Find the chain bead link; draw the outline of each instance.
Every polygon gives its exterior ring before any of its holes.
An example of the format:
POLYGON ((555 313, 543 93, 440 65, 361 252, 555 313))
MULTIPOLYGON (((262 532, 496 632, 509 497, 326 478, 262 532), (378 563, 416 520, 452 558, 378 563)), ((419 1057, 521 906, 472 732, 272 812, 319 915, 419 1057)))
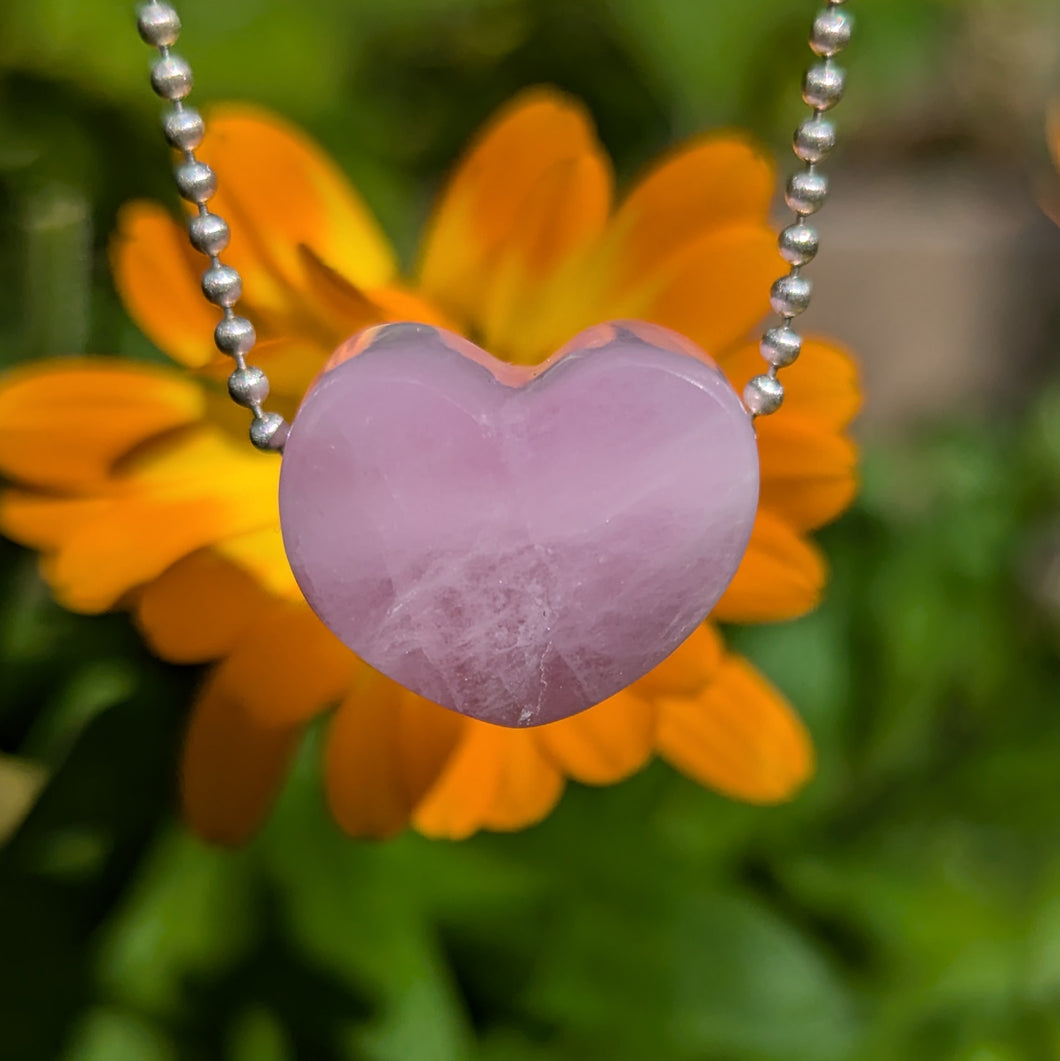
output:
POLYGON ((212 168, 197 159, 194 153, 204 139, 205 125, 200 112, 184 103, 194 83, 190 64, 170 51, 180 35, 181 21, 173 7, 162 0, 151 0, 138 6, 138 31, 145 42, 158 50, 159 56, 152 64, 151 82, 156 94, 174 105, 163 117, 163 131, 169 144, 184 155, 174 172, 179 195, 197 207, 198 213, 187 224, 192 247, 210 258, 202 277, 203 296, 222 309, 223 315, 215 329, 214 340, 218 350, 234 359, 236 367, 227 380, 231 400, 253 411, 249 440, 260 450, 282 451, 290 427, 280 413, 264 411, 262 405, 269 395, 269 382, 263 370, 246 364, 245 357, 255 345, 256 335, 252 322, 235 313, 234 307, 242 295, 242 279, 235 269, 222 263, 219 256, 229 244, 229 227, 223 218, 209 211, 206 204, 217 191, 217 177, 212 168))
POLYGON ((743 391, 743 401, 753 419, 776 412, 782 405, 785 392, 777 371, 794 363, 801 353, 802 337, 792 326, 792 320, 808 308, 812 295, 812 282, 800 272, 817 254, 819 243, 817 231, 805 221, 823 206, 829 191, 828 178, 815 167, 833 151, 837 140, 835 124, 824 114, 841 100, 845 87, 845 72, 832 60, 851 40, 853 20, 844 9, 845 0, 829 0, 814 18, 809 41, 811 50, 823 60, 807 69, 802 84, 802 99, 814 112, 799 125, 793 137, 793 151, 806 167, 789 178, 784 198, 795 217, 778 237, 779 252, 792 268, 772 285, 769 302, 782 321, 766 329, 759 343, 760 353, 769 366, 768 371, 752 378, 743 391))

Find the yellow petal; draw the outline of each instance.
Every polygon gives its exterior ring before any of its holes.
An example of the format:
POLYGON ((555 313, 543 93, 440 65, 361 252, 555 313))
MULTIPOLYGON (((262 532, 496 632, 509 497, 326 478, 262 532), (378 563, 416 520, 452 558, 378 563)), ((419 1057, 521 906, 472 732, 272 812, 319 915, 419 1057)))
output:
POLYGON ((302 600, 302 594, 296 582, 285 553, 279 524, 277 523, 243 534, 227 537, 215 544, 214 551, 250 575, 266 590, 276 596, 293 601, 302 600))
POLYGON ((413 823, 417 830, 429 836, 462 840, 482 827, 503 830, 523 828, 540 820, 548 814, 560 797, 563 787, 563 775, 543 756, 531 732, 502 728, 479 722, 468 722, 461 740, 453 752, 437 782, 427 793, 414 812, 413 823))
POLYGON ((89 500, 28 496, 10 492, 0 500, 0 522, 17 533, 34 520, 37 528, 55 531, 44 571, 59 601, 73 611, 96 612, 112 607, 126 592, 157 577, 179 559, 203 547, 277 523, 276 490, 279 462, 270 455, 260 454, 205 423, 143 450, 101 498, 89 500))
POLYGON ((791 798, 813 773, 813 748, 805 729, 784 698, 743 659, 733 656, 725 660, 711 683, 698 697, 663 700, 659 705, 658 752, 673 765, 698 782, 735 799, 762 804, 779 802, 791 798))
POLYGON ((610 204, 611 182, 608 159, 598 144, 589 118, 578 103, 549 89, 534 89, 516 98, 491 121, 456 171, 433 216, 425 242, 420 285, 429 298, 458 319, 476 321, 511 317, 513 293, 546 277, 603 232, 610 204), (503 309, 491 309, 491 298, 503 302, 503 309))
POLYGON ((300 726, 279 727, 266 725, 246 711, 241 690, 216 681, 208 683, 194 705, 184 749, 181 777, 182 810, 188 823, 203 838, 219 844, 234 845, 244 842, 258 830, 272 805, 300 735, 300 726))
POLYGON ((340 827, 353 836, 382 838, 395 835, 408 826, 414 807, 438 778, 467 723, 462 716, 430 703, 366 668, 336 713, 329 730, 325 770, 328 802, 340 827))
POLYGON ((655 709, 650 703, 628 688, 596 706, 575 716, 538 728, 533 732, 548 759, 567 776, 584 783, 601 785, 615 783, 642 768, 653 754, 655 738, 655 709))
POLYGON ((812 609, 818 603, 826 578, 826 566, 819 550, 794 530, 787 522, 760 507, 747 551, 734 579, 712 613, 712 617, 718 621, 739 623, 780 621, 797 617, 812 609))
POLYGON ((0 473, 13 480, 48 489, 84 491, 99 486, 108 476, 115 462, 148 437, 194 422, 203 416, 205 403, 202 391, 193 383, 163 369, 100 358, 46 361, 9 372, 0 383, 0 473))
POLYGON ((751 142, 733 135, 708 135, 692 141, 656 163, 634 189, 618 211, 612 225, 614 237, 608 244, 619 265, 616 278, 621 289, 640 281, 651 271, 663 267, 674 254, 711 230, 742 222, 765 224, 774 190, 774 168, 771 161, 751 142))
POLYGON ((234 649, 242 632, 250 625, 262 603, 263 595, 257 583, 247 573, 208 550, 201 550, 180 560, 144 588, 135 606, 137 624, 150 648, 161 657, 174 663, 198 663, 217 659, 234 649))

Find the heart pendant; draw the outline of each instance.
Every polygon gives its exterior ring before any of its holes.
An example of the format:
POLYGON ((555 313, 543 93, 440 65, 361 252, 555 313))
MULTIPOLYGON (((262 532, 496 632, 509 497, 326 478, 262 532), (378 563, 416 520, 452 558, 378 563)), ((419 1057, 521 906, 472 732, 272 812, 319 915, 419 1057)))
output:
POLYGON ((751 420, 719 368, 687 339, 639 321, 591 328, 535 369, 502 363, 455 334, 423 324, 391 324, 367 330, 341 346, 306 396, 285 445, 279 491, 282 532, 291 567, 310 606, 336 635, 368 664, 432 702, 504 727, 542 725, 588 709, 642 676, 669 655, 709 613, 734 575, 750 536, 759 494, 757 450, 751 420))

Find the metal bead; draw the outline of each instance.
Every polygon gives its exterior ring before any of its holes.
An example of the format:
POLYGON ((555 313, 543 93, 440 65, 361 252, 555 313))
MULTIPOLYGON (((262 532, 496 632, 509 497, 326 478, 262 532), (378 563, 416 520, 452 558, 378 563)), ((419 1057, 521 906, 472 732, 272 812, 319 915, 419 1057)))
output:
POLYGON ((844 11, 837 10, 833 7, 822 11, 815 18, 810 39, 810 47, 817 54, 823 57, 830 57, 843 50, 849 43, 852 34, 853 18, 844 11))
POLYGON ((778 279, 772 286, 770 294, 770 303, 775 312, 786 318, 793 317, 805 311, 810 304, 812 293, 812 282, 806 277, 799 275, 790 275, 778 279))
POLYGON ((228 245, 230 236, 228 226, 224 219, 214 213, 206 213, 193 216, 189 222, 189 238, 195 249, 206 255, 213 256, 222 252, 228 245))
POLYGON ((167 4, 158 2, 142 4, 138 13, 138 30, 143 40, 154 47, 165 47, 173 45, 177 41, 181 28, 181 22, 175 10, 167 4))
POLYGON ((835 125, 827 118, 816 116, 804 120, 796 131, 793 142, 794 153, 802 160, 809 163, 820 162, 829 155, 836 145, 837 137, 835 125))
POLYGON ((217 178, 215 173, 207 164, 197 161, 188 161, 179 165, 175 171, 176 181, 180 195, 185 199, 193 203, 201 204, 207 202, 217 191, 217 178))
POLYGON ((250 439, 254 446, 260 450, 273 451, 282 450, 289 432, 289 426, 285 420, 280 414, 273 412, 266 412, 255 418, 250 427, 250 439))
POLYGON ((801 352, 802 338, 795 330, 788 326, 781 326, 768 329, 763 335, 760 341, 760 352, 766 361, 779 368, 788 366, 796 361, 801 352))
POLYGON ((819 247, 819 239, 816 230, 804 222, 800 221, 783 229, 778 239, 778 246, 782 257, 791 264, 800 266, 809 263, 817 254, 819 247))
POLYGON ((166 114, 163 121, 163 128, 167 141, 176 149, 187 152, 192 151, 201 144, 205 131, 204 121, 198 111, 189 107, 181 107, 166 114))
POLYGON ((826 200, 829 186, 827 175, 817 172, 801 172, 793 175, 788 182, 785 195, 786 203, 792 211, 799 215, 809 215, 817 212, 826 200))
POLYGON ((202 279, 202 289, 205 296, 210 302, 220 306, 227 307, 232 305, 238 301, 242 294, 242 281, 238 271, 228 266, 220 264, 212 266, 204 272, 202 279))
POLYGON ((240 405, 248 407, 260 406, 267 398, 270 390, 269 382, 263 370, 255 366, 239 367, 229 375, 228 382, 228 392, 233 401, 240 405))
POLYGON ((784 395, 784 389, 780 381, 768 375, 762 375, 754 376, 744 388, 743 397, 744 404, 753 415, 768 415, 776 411, 782 403, 784 395))
POLYGON ((826 110, 836 105, 842 98, 845 86, 845 70, 827 61, 807 69, 803 79, 802 98, 806 104, 820 110, 826 110))
POLYGON ((240 316, 231 316, 223 319, 217 324, 214 333, 215 344, 220 351, 230 356, 244 355, 252 349, 256 341, 256 331, 250 320, 240 316))
POLYGON ((159 59, 152 65, 151 74, 152 87, 159 96, 172 101, 184 99, 191 91, 193 84, 192 72, 188 63, 178 56, 168 55, 159 59))

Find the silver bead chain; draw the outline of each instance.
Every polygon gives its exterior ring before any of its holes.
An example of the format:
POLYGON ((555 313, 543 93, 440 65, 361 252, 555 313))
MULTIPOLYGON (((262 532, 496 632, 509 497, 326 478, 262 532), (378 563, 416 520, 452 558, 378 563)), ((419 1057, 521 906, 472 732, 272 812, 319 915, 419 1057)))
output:
POLYGON ((253 417, 249 434, 252 443, 260 450, 282 451, 290 427, 282 415, 262 409, 269 392, 269 382, 263 370, 246 363, 246 356, 257 342, 253 322, 236 314, 234 307, 242 295, 242 279, 237 271, 221 262, 220 255, 229 243, 229 228, 224 219, 210 211, 206 205, 217 191, 217 178, 212 168, 197 159, 195 151, 204 138, 205 126, 200 112, 184 103, 194 83, 189 63, 171 51, 181 31, 181 21, 172 6, 159 0, 151 0, 138 8, 138 29, 144 41, 158 50, 159 56, 152 64, 151 82, 156 94, 173 104, 162 120, 166 140, 184 156, 174 171, 179 194, 198 209, 187 225, 192 246, 210 259, 201 279, 205 298, 220 308, 223 314, 213 333, 216 347, 234 360, 236 367, 228 379, 228 391, 234 402, 251 410, 253 417))
POLYGON ((788 180, 785 199, 795 218, 779 235, 778 244, 781 256, 790 264, 790 271, 771 286, 770 303, 781 322, 767 329, 760 339, 760 352, 769 366, 768 372, 753 377, 744 388, 743 401, 753 418, 776 413, 784 400, 784 386, 778 378, 779 370, 794 363, 801 351, 802 337, 792 326, 793 319, 809 307, 813 285, 801 270, 815 258, 819 245, 818 232, 805 219, 819 210, 828 195, 828 178, 816 168, 836 147, 836 126, 825 114, 841 100, 845 85, 845 72, 833 59, 850 42, 853 20, 843 8, 846 0, 830 0, 814 20, 809 42, 812 50, 822 61, 810 67, 803 76, 802 99, 814 112, 798 126, 793 139, 794 154, 806 164, 788 180))
MULTIPOLYGON (((174 173, 180 195, 198 208, 188 225, 190 242, 211 261, 202 278, 203 295, 223 311, 213 337, 219 350, 233 358, 237 366, 228 379, 231 399, 254 413, 249 438, 258 449, 282 451, 290 427, 280 414, 262 410, 270 387, 265 373, 244 360, 257 341, 253 324, 233 310, 243 291, 239 272, 221 262, 219 255, 229 243, 229 225, 205 205, 216 192, 216 173, 196 158, 195 151, 204 138, 205 124, 198 111, 184 103, 194 83, 189 64, 170 50, 179 37, 181 22, 173 6, 160 0, 151 0, 139 7, 138 27, 142 39, 160 52, 151 69, 151 84, 158 95, 173 104, 162 123, 167 141, 184 156, 174 173)), ((823 60, 806 70, 801 95, 813 112, 795 131, 792 150, 806 165, 787 182, 785 199, 795 218, 779 235, 779 251, 792 268, 772 285, 769 302, 782 320, 763 334, 759 348, 770 369, 750 379, 743 391, 743 402, 753 418, 775 413, 783 403, 784 389, 778 377, 779 370, 794 363, 801 351, 802 339, 792 326, 793 319, 809 307, 813 284, 801 271, 816 256, 819 244, 818 233, 805 219, 819 210, 828 196, 828 178, 816 168, 836 146, 836 128, 826 113, 842 99, 846 73, 833 59, 850 41, 853 19, 843 8, 846 0, 829 0, 814 20, 809 47, 823 60)))

